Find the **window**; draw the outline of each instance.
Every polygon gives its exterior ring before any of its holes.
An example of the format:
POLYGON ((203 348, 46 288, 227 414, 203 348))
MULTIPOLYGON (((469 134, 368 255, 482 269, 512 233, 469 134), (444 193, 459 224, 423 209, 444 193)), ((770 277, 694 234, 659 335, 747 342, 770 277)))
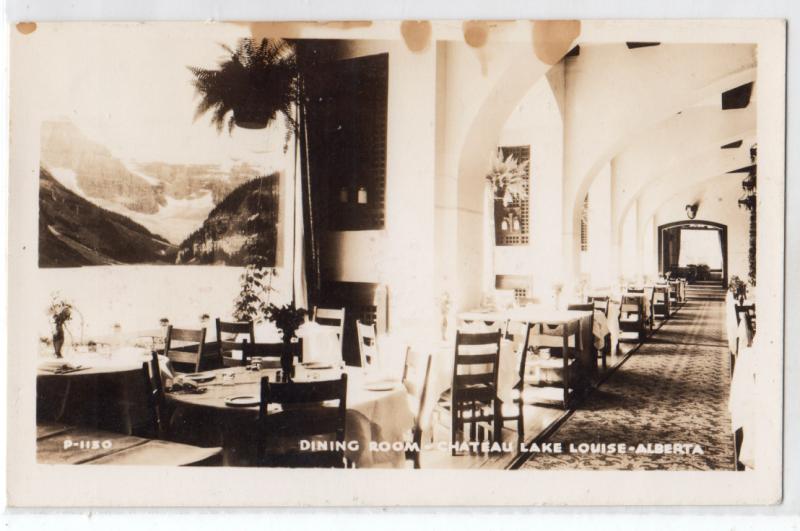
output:
POLYGON ((308 104, 309 165, 312 178, 318 182, 327 230, 376 230, 385 228, 385 193, 387 146, 386 142, 388 91, 388 53, 335 61, 320 66, 307 78, 308 104))
POLYGON ((586 253, 589 249, 589 196, 587 193, 584 198, 580 221, 580 250, 586 253))
MULTIPOLYGON (((495 237, 496 244, 502 246, 525 245, 529 244, 529 230, 530 164, 528 164, 523 186, 523 192, 520 197, 516 197, 506 205, 499 201, 495 201, 495 237)), ((530 146, 506 146, 499 149, 504 160, 511 156, 520 164, 530 161, 530 146)))

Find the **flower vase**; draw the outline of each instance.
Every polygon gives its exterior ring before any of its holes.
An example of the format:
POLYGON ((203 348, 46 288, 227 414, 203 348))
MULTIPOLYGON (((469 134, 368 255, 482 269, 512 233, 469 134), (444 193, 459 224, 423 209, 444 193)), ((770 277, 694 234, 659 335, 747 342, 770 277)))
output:
POLYGON ((56 324, 54 333, 52 337, 55 357, 58 358, 62 358, 62 350, 64 342, 64 330, 62 324, 56 324))
POLYGON ((280 361, 283 377, 283 381, 286 382, 290 381, 293 375, 294 358, 291 347, 291 340, 283 340, 284 346, 282 351, 280 361))

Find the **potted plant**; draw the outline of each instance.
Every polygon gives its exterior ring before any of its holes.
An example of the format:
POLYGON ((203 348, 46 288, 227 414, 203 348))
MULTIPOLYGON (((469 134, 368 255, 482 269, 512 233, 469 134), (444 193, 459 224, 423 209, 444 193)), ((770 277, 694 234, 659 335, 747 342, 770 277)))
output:
POLYGON ((213 123, 220 132, 225 126, 231 132, 235 126, 250 129, 263 129, 280 116, 284 119, 290 133, 296 131, 296 123, 292 115, 292 107, 298 101, 299 81, 295 47, 283 39, 264 39, 260 41, 250 38, 240 39, 235 49, 222 45, 231 56, 219 64, 219 69, 188 68, 194 76, 193 84, 201 98, 196 111, 196 118, 211 110, 213 123))
POLYGON ((746 297, 747 291, 747 285, 741 278, 734 274, 729 281, 729 290, 733 293, 734 298, 738 300, 741 305, 746 297))
POLYGON ((273 304, 269 304, 264 313, 266 318, 275 324, 276 328, 281 332, 284 345, 281 356, 281 366, 285 380, 288 380, 291 376, 293 365, 293 354, 290 345, 293 339, 296 338, 296 333, 298 329, 305 321, 308 311, 302 308, 296 308, 294 304, 290 303, 282 306, 277 306, 273 304))
POLYGON ((57 358, 61 358, 64 341, 64 327, 65 323, 71 320, 72 316, 73 306, 68 302, 57 294, 52 294, 51 301, 47 312, 53 323, 53 329, 52 340, 54 349, 54 353, 57 358))

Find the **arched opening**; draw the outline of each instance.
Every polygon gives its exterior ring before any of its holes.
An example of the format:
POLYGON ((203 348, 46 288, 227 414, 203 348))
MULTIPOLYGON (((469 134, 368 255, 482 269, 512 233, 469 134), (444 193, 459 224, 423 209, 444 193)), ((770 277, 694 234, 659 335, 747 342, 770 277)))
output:
POLYGON ((658 226, 658 242, 659 272, 663 275, 669 274, 673 277, 685 278, 691 282, 719 282, 722 287, 728 286, 728 259, 727 226, 716 222, 699 220, 683 220, 658 226))

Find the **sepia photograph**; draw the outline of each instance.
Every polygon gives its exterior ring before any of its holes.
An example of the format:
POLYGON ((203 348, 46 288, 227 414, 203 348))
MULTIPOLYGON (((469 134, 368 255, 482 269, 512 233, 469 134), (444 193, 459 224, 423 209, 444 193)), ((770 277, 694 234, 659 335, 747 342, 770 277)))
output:
MULTIPOLYGON (((670 495, 625 492, 629 503, 773 503, 779 501, 782 423, 785 24, 782 20, 690 21, 521 20, 292 22, 30 22, 11 25, 10 314, 9 418, 10 500, 23 505, 195 505, 205 499, 181 494, 148 501, 144 495, 99 492, 45 501, 36 485, 77 480, 154 482, 163 472, 167 482, 236 478, 267 482, 341 478, 343 493, 259 493, 241 504, 469 504, 478 494, 445 493, 445 484, 493 485, 483 504, 608 503, 607 490, 578 498, 565 471, 600 487, 628 480, 672 487, 670 495), (373 477, 396 478, 385 495, 365 492, 373 477), (544 497, 524 497, 533 483, 544 497)), ((232 491, 208 505, 238 505, 232 491)))

